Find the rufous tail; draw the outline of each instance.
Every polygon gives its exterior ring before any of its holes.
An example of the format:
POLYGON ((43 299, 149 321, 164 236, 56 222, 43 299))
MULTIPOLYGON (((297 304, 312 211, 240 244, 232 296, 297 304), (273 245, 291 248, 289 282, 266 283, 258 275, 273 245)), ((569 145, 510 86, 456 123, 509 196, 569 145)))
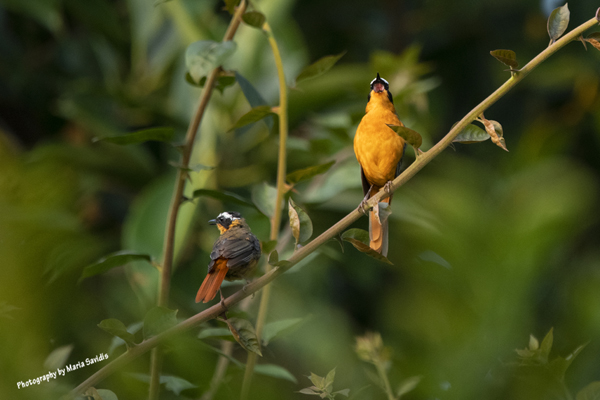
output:
MULTIPOLYGON (((388 249, 388 222, 387 218, 382 225, 372 209, 369 213, 369 227, 370 247, 374 250, 383 255, 387 257, 388 249)), ((389 197, 381 202, 389 202, 390 198, 389 197)))
POLYGON ((212 300, 215 296, 221 285, 228 271, 227 260, 223 259, 217 259, 211 271, 207 275, 202 284, 199 290, 195 299, 196 303, 200 302, 201 300, 205 303, 212 300))

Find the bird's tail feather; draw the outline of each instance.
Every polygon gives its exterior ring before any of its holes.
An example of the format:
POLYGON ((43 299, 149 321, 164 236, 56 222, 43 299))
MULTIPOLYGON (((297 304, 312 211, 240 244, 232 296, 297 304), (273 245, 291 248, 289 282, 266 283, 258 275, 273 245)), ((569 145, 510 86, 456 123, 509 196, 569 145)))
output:
MULTIPOLYGON (((387 257, 388 249, 388 221, 387 219, 381 224, 378 218, 372 210, 369 213, 369 227, 370 247, 374 250, 383 255, 387 257)), ((382 201, 389 203, 390 198, 389 197, 382 201)))
POLYGON ((200 302, 201 300, 205 303, 212 300, 215 296, 221 285, 229 269, 226 264, 226 260, 222 260, 225 262, 218 262, 221 260, 217 260, 215 264, 213 269, 208 273, 201 286, 199 290, 195 299, 196 303, 200 302))

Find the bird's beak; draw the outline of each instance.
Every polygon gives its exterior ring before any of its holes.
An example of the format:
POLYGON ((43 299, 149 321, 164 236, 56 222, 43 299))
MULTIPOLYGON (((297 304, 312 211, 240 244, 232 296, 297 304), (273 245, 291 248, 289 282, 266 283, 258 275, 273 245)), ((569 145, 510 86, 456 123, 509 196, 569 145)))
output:
POLYGON ((217 223, 215 219, 211 219, 213 220, 210 220, 207 222, 211 225, 216 225, 217 223))

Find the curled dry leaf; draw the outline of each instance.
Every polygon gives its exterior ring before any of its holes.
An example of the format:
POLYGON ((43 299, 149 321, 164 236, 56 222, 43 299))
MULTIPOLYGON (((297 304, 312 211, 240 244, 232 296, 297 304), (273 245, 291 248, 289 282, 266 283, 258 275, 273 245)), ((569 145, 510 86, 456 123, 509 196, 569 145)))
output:
POLYGON ((479 120, 484 126, 486 131, 490 136, 493 143, 500 147, 504 150, 508 152, 505 141, 503 137, 503 130, 501 124, 496 121, 491 121, 486 119, 482 114, 479 120))
POLYGON ((290 196, 289 203, 289 212, 290 226, 297 245, 306 241, 312 236, 313 228, 312 222, 306 211, 297 205, 290 196))
POLYGON ((593 32, 585 38, 583 39, 584 43, 587 42, 591 44, 592 46, 598 50, 600 50, 600 32, 593 32))

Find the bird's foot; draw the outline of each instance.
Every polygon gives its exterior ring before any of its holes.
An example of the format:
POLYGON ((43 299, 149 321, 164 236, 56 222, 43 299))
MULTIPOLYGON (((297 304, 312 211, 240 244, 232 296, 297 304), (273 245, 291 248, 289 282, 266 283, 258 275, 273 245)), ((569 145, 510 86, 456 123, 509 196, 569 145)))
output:
POLYGON ((372 208, 371 207, 367 205, 367 203, 369 199, 371 190, 373 187, 372 185, 359 205, 357 209, 365 215, 368 215, 368 211, 372 208))
POLYGON ((388 181, 384 186, 385 193, 392 194, 392 187, 393 183, 392 181, 388 181))

